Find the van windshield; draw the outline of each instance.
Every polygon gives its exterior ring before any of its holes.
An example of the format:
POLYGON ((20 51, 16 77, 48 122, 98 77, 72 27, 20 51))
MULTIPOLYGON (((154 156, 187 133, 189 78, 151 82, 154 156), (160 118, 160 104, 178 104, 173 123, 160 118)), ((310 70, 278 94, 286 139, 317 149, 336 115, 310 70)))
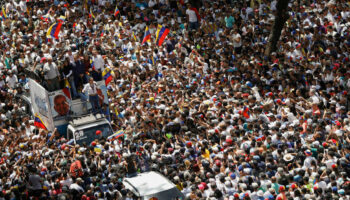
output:
POLYGON ((77 144, 82 144, 84 143, 88 145, 93 141, 102 137, 106 138, 113 133, 112 132, 110 125, 107 123, 106 124, 102 124, 97 126, 87 128, 78 130, 75 133, 75 139, 77 144), (98 131, 102 131, 100 135, 96 135, 97 130, 98 131))

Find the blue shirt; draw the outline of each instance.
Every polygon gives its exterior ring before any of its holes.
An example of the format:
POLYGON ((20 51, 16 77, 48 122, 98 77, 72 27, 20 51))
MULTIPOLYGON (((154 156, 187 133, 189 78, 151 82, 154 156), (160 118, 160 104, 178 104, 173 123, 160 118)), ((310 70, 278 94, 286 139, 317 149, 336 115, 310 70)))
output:
POLYGON ((231 16, 227 17, 225 17, 225 24, 227 28, 232 28, 235 21, 235 19, 231 16))

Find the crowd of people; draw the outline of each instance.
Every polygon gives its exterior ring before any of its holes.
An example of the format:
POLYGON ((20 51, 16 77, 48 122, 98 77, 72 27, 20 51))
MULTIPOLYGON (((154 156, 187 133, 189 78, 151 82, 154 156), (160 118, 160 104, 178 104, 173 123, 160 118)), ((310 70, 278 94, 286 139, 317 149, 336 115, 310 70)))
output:
MULTIPOLYGON (((72 199, 138 199, 122 185, 122 179, 141 172, 158 171, 172 181, 187 199, 252 200, 326 200, 350 198, 350 104, 349 100, 350 76, 349 58, 350 36, 350 3, 343 0, 290 0, 288 7, 289 18, 285 24, 275 52, 265 56, 265 51, 274 21, 277 0, 203 0, 199 1, 181 0, 84 0, 78 1, 42 0, 3 0, 1 12, 0 101, 0 199, 53 199, 57 200, 72 199), (104 79, 102 73, 107 68, 113 71, 113 80, 108 83, 109 110, 115 131, 123 130, 125 135, 113 141, 101 137, 90 144, 76 145, 70 144, 57 130, 49 131, 33 126, 33 116, 29 115, 18 96, 28 91, 28 79, 33 78, 51 92, 63 88, 67 80, 70 84, 72 97, 77 99, 82 92, 92 90, 86 84, 104 79), (170 31, 162 45, 156 46, 155 41, 158 24, 167 27, 170 31), (62 25, 57 38, 47 36, 48 27, 60 21, 62 25), (142 43, 147 26, 151 36, 150 42, 142 43)), ((93 104, 99 103, 90 99, 93 104)))

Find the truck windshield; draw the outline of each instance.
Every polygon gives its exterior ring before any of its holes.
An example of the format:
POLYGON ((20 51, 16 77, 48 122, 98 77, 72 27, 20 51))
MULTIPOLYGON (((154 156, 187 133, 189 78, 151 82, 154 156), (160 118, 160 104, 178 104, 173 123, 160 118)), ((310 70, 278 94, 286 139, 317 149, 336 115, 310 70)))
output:
POLYGON ((88 128, 77 130, 75 133, 75 139, 77 144, 81 144, 85 143, 88 145, 93 141, 102 137, 106 138, 113 133, 112 132, 110 125, 106 123, 107 124, 104 124, 88 128), (97 130, 101 131, 101 133, 100 135, 96 135, 96 131, 99 131, 97 130))

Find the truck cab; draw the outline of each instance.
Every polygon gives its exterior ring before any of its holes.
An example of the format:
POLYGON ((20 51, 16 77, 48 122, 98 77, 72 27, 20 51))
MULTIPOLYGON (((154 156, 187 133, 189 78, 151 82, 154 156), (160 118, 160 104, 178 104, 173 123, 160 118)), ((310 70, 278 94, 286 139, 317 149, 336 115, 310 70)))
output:
POLYGON ((137 197, 142 200, 181 200, 185 199, 184 195, 179 191, 175 184, 161 174, 154 171, 140 173, 135 176, 127 178, 124 178, 123 183, 126 189, 130 190, 137 197))
POLYGON ((89 114, 89 115, 78 117, 73 119, 69 121, 69 123, 67 127, 67 139, 69 140, 73 139, 74 144, 78 144, 80 145, 84 143, 88 145, 93 141, 102 137, 106 138, 113 133, 111 126, 109 122, 105 117, 104 115, 100 114, 92 115, 94 114, 89 114), (102 132, 100 134, 96 134, 97 132, 98 131, 102 132))

